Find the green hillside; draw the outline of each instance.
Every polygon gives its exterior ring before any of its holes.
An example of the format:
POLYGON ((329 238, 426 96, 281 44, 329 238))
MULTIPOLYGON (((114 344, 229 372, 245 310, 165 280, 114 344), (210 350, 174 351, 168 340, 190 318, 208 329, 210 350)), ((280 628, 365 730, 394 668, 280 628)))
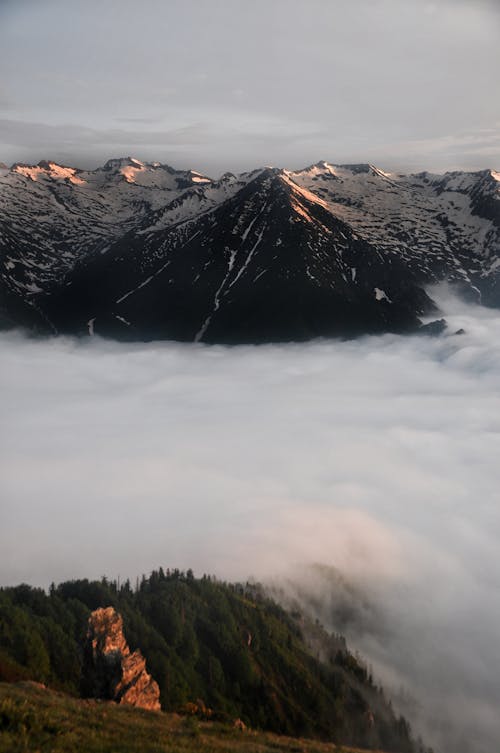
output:
POLYGON ((123 615, 125 634, 131 649, 140 648, 147 661, 147 667, 160 686, 162 709, 172 712, 198 711, 198 724, 207 718, 228 724, 238 717, 249 727, 296 737, 314 738, 340 744, 404 753, 416 753, 423 748, 413 740, 407 721, 395 714, 381 689, 375 686, 366 668, 348 650, 342 636, 329 635, 317 624, 310 623, 304 615, 287 613, 254 584, 226 584, 209 577, 195 578, 191 572, 158 570, 136 584, 85 580, 68 582, 50 588, 49 593, 24 585, 0 590, 0 680, 11 682, 30 679, 76 696, 80 694, 82 650, 90 610, 110 605, 123 615), (315 650, 321 644, 321 663, 311 652, 303 635, 314 633, 315 650))
POLYGON ((42 753, 134 753, 367 753, 362 750, 301 738, 292 738, 250 729, 240 730, 223 723, 201 721, 192 717, 183 717, 176 714, 158 713, 96 701, 82 701, 54 691, 37 687, 30 683, 8 684, 0 683, 0 753, 24 753, 35 751, 42 753))

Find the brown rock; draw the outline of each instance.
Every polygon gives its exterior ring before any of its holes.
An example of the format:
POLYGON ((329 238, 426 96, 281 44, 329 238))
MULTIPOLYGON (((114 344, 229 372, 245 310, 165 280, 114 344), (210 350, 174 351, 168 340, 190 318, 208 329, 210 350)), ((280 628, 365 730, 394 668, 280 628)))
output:
POLYGON ((123 633, 123 621, 121 615, 112 607, 96 609, 89 617, 87 636, 84 652, 84 661, 82 679, 82 693, 86 696, 111 700, 121 704, 125 704, 152 710, 160 710, 159 686, 146 670, 145 660, 139 650, 131 653, 123 633))

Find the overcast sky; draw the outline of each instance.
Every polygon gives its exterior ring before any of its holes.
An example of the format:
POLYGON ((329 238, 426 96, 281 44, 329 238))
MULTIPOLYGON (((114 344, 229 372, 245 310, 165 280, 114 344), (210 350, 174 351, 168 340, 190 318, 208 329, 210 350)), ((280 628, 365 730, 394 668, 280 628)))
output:
POLYGON ((215 173, 271 164, 296 168, 324 158, 332 162, 369 161, 389 169, 407 170, 500 167, 500 100, 498 89, 500 62, 500 3, 495 0, 282 0, 87 0, 78 3, 65 0, 0 0, 0 161, 35 161, 50 158, 84 167, 96 166, 109 157, 127 155, 215 173))

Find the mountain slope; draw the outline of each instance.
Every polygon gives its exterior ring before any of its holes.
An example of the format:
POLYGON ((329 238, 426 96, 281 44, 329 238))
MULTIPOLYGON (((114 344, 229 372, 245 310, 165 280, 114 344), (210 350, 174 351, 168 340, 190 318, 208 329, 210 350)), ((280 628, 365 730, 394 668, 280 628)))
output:
MULTIPOLYGON (((471 297, 480 302, 483 291, 490 287, 483 282, 498 265, 493 264, 500 254, 500 174, 489 170, 472 173, 449 173, 442 175, 423 173, 408 176, 386 173, 371 165, 347 166, 341 167, 320 163, 309 168, 290 174, 295 181, 322 196, 334 213, 355 228, 360 235, 380 247, 385 254, 398 255, 421 280, 438 282, 445 277, 452 282, 458 282, 472 293, 471 297)), ((498 287, 496 295, 484 301, 494 305, 500 305, 498 287)))
POLYGON ((336 166, 322 162, 300 171, 265 168, 237 176, 226 174, 216 181, 199 174, 129 159, 111 160, 96 171, 81 171, 48 163, 0 170, 0 294, 4 321, 54 331, 138 339, 169 338, 215 342, 251 342, 306 339, 323 335, 352 335, 371 332, 416 330, 420 317, 435 310, 424 289, 427 284, 447 280, 472 299, 490 305, 500 306, 500 175, 494 172, 403 175, 388 174, 370 165, 336 166))
POLYGON ((348 650, 342 636, 330 635, 315 625, 315 647, 321 643, 322 662, 316 658, 306 644, 307 616, 288 614, 254 585, 225 584, 206 577, 197 580, 192 574, 159 570, 132 589, 129 583, 75 581, 52 587, 49 595, 25 585, 0 590, 0 680, 34 679, 74 693, 79 692, 82 664, 82 647, 91 610, 112 605, 123 617, 125 637, 132 651, 139 647, 147 662, 147 670, 159 684, 162 709, 169 711, 190 710, 194 702, 201 711, 206 705, 221 719, 241 718, 247 725, 284 734, 299 735, 399 753, 417 753, 422 747, 412 739, 407 721, 397 716, 380 688, 375 687, 367 669, 348 650))

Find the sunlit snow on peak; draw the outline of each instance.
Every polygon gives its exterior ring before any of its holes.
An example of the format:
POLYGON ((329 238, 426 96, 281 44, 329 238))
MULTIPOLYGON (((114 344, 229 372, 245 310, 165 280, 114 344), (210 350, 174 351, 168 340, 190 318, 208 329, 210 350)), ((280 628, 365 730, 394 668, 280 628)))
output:
POLYGON ((210 183, 212 182, 212 180, 206 176, 198 172, 199 171, 190 170, 190 177, 192 181, 192 182, 201 184, 210 183))
POLYGON ((74 184, 79 185, 86 183, 78 174, 77 169, 70 167, 63 166, 51 161, 47 162, 43 161, 36 165, 25 165, 19 163, 13 166, 13 171, 30 179, 35 182, 42 178, 49 178, 57 180, 66 180, 74 184))
POLYGON ((136 179, 137 173, 141 172, 146 168, 141 164, 138 166, 127 166, 120 169, 120 172, 128 183, 135 183, 136 179))

